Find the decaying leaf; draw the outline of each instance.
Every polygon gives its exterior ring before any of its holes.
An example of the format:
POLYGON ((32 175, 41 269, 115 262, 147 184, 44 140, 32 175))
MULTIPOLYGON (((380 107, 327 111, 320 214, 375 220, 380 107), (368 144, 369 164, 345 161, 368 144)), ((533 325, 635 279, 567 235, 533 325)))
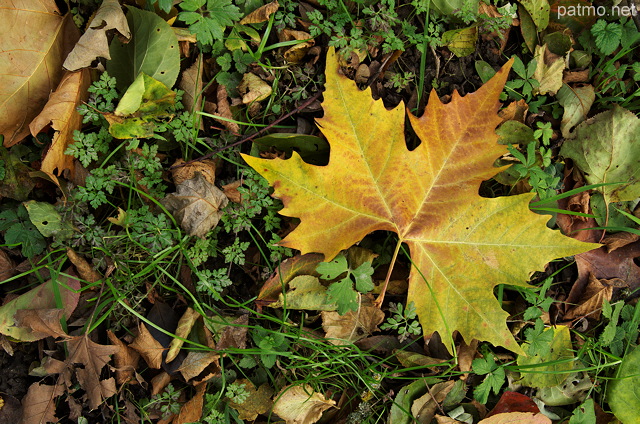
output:
POLYGON ((519 383, 525 386, 539 388, 552 387, 561 384, 570 373, 574 366, 572 360, 574 356, 569 328, 565 326, 557 326, 544 329, 544 332, 553 332, 553 338, 547 352, 535 354, 527 357, 522 355, 518 356, 517 362, 519 366, 538 365, 535 369, 536 373, 523 373, 522 378, 519 383))
POLYGON ((525 287, 530 274, 555 258, 591 250, 597 245, 578 242, 546 227, 547 218, 529 211, 530 194, 490 199, 478 196, 479 184, 500 171, 492 166, 495 159, 506 152, 506 147, 498 144, 494 129, 501 121, 497 115, 498 99, 508 72, 509 64, 475 93, 462 98, 455 91, 450 104, 443 105, 433 91, 424 115, 420 118, 408 116, 422 144, 410 152, 403 137, 405 113, 402 106, 387 111, 381 102, 373 102, 369 89, 361 92, 353 82, 339 75, 335 53, 329 52, 327 66, 324 117, 317 121, 331 145, 331 159, 327 166, 308 165, 294 152, 290 160, 266 160, 244 155, 244 160, 275 186, 274 195, 285 203, 280 214, 300 218, 301 224, 282 241, 281 245, 307 252, 320 252, 329 260, 374 230, 394 231, 410 248, 411 258, 417 269, 411 272, 407 302, 414 302, 425 333, 440 332, 449 350, 453 349, 449 334, 457 329, 468 343, 472 339, 485 340, 517 352, 522 352, 506 326, 506 314, 493 296, 493 287, 502 283, 525 287))
POLYGON ((94 342, 86 335, 71 338, 68 342, 69 356, 66 362, 70 365, 75 365, 75 371, 79 382, 82 388, 86 391, 86 395, 89 405, 92 410, 98 407, 104 399, 112 396, 116 393, 115 378, 110 378, 101 380, 100 375, 104 366, 110 361, 110 357, 118 351, 117 346, 104 345, 100 345, 94 342))
POLYGON ((254 102, 258 102, 267 98, 272 94, 272 87, 255 74, 249 72, 244 74, 243 78, 238 87, 239 92, 242 96, 242 102, 245 104, 250 104, 254 102))
POLYGON ((240 22, 240 24, 244 25, 248 24, 259 23, 268 21, 271 15, 277 11, 279 4, 277 0, 266 4, 258 8, 243 18, 240 22))
POLYGON ((116 383, 120 385, 124 384, 133 379, 137 366, 140 357, 139 353, 127 345, 119 339, 117 337, 112 331, 108 330, 107 334, 112 344, 118 348, 114 355, 114 360, 116 376, 116 383))
POLYGON ((129 346, 138 352, 143 357, 150 368, 157 369, 161 368, 162 364, 162 356, 165 349, 151 334, 144 323, 140 323, 138 327, 139 332, 137 337, 129 346))
POLYGON ((202 416, 202 412, 204 401, 204 395, 206 391, 207 383, 202 383, 196 386, 196 393, 190 400, 183 404, 177 417, 173 419, 173 424, 183 424, 199 422, 202 416))
POLYGON ((201 173, 210 184, 214 184, 215 180, 216 166, 215 161, 207 159, 200 161, 198 161, 184 165, 185 161, 182 159, 177 159, 171 168, 171 172, 173 180, 176 185, 179 185, 183 183, 187 180, 192 179, 196 176, 196 173, 201 173))
POLYGON ((343 315, 340 315, 336 312, 330 312, 324 311, 321 313, 323 321, 322 326, 326 333, 325 337, 332 343, 338 345, 349 344, 370 335, 375 331, 379 330, 377 326, 383 322, 385 315, 379 308, 372 306, 361 306, 355 311, 350 311, 343 315))
POLYGON ((318 421, 321 417, 323 412, 328 409, 335 406, 335 401, 325 399, 324 395, 316 392, 308 385, 303 386, 298 385, 294 386, 288 386, 283 389, 280 394, 276 397, 273 412, 286 421, 286 424, 312 424, 318 421))
POLYGON ((583 172, 586 182, 591 184, 618 182, 623 184, 599 187, 598 190, 603 193, 606 202, 631 201, 640 197, 640 167, 637 163, 640 159, 640 151, 637 147, 636 141, 640 138, 640 120, 635 114, 618 106, 614 106, 611 110, 599 114, 589 119, 578 126, 575 131, 575 138, 567 141, 562 146, 560 154, 573 160, 576 167, 583 172))
POLYGON ((14 316, 16 326, 23 327, 31 329, 31 336, 38 340, 46 337, 63 338, 69 337, 62 328, 60 321, 65 312, 65 309, 22 309, 17 311, 14 316))
POLYGON ((300 275, 291 280, 288 285, 289 289, 286 294, 281 293, 277 302, 270 304, 269 307, 278 308, 286 306, 288 309, 301 310, 335 311, 338 305, 328 300, 327 287, 321 283, 317 277, 310 275, 300 275))
POLYGON ((552 422, 550 419, 541 413, 523 412, 512 412, 508 413, 503 413, 494 415, 479 422, 478 424, 551 424, 552 422))
POLYGON ((561 125, 561 130, 563 137, 568 138, 573 137, 572 129, 577 125, 586 119, 588 113, 595 99, 595 91, 592 85, 587 85, 579 87, 571 87, 567 85, 563 85, 556 96, 560 104, 564 109, 561 125))
POLYGON ((627 287, 626 283, 619 279, 605 280, 600 280, 590 273, 588 283, 583 296, 583 300, 576 306, 568 310, 564 317, 565 320, 568 320, 584 316, 594 320, 600 319, 604 300, 611 301, 613 293, 614 287, 627 287))
POLYGON ((0 84, 3 88, 0 94, 0 134, 4 135, 4 146, 9 147, 19 142, 29 134, 28 124, 37 116, 62 77, 62 62, 79 36, 78 31, 69 14, 61 17, 54 1, 24 0, 8 0, 0 9, 0 22, 3 22, 3 35, 0 39, 0 84))
POLYGON ((414 416, 419 418, 419 423, 430 423, 439 407, 453 387, 455 383, 454 379, 449 381, 438 383, 434 385, 422 396, 414 401, 411 407, 411 411, 414 416))
POLYGON ((217 119, 227 130, 234 134, 238 134, 241 131, 237 122, 233 121, 233 115, 230 108, 227 91, 224 85, 220 84, 217 89, 216 93, 217 103, 216 102, 217 110, 217 115, 225 119, 217 119))
POLYGON ((245 391, 250 395, 241 403, 236 402, 232 400, 228 402, 230 406, 239 412, 239 419, 243 420, 254 421, 259 414, 263 414, 270 410, 273 405, 273 401, 271 398, 273 395, 273 389, 266 383, 257 388, 254 385, 249 379, 240 379, 235 381, 236 383, 243 386, 245 391))
POLYGON ((188 68, 182 72, 180 81, 178 85, 180 89, 184 91, 182 102, 184 105, 185 110, 192 112, 199 120, 202 126, 202 121, 196 113, 197 112, 202 110, 202 103, 203 99, 202 94, 203 86, 202 77, 203 69, 202 56, 200 55, 196 61, 188 68))
POLYGON ((85 258, 77 254, 76 252, 69 248, 67 251, 67 255, 69 259, 74 265, 80 277, 90 283, 94 283, 101 280, 102 276, 87 262, 85 258))
POLYGON ((248 321, 249 317, 245 314, 232 321, 231 324, 224 327, 218 341, 215 346, 216 350, 224 350, 229 348, 244 349, 246 348, 246 343, 248 327, 248 321))
POLYGON ((228 200, 224 193, 214 185, 208 182, 202 174, 198 172, 194 178, 185 181, 181 184, 178 184, 176 193, 169 194, 163 201, 164 206, 171 212, 179 222, 183 229, 191 235, 203 237, 213 228, 217 225, 219 220, 222 215, 222 209, 228 204, 228 200))
POLYGON ((213 364, 214 370, 214 374, 218 374, 220 370, 218 363, 218 360, 220 356, 216 351, 197 351, 193 350, 189 352, 178 370, 182 375, 186 381, 188 381, 196 377, 209 366, 213 364))
POLYGON ((535 93, 543 94, 555 94, 562 87, 563 81, 563 71, 565 68, 565 62, 563 58, 550 54, 546 45, 542 46, 536 46, 535 55, 535 59, 537 62, 537 66, 533 77, 539 82, 539 86, 535 89, 535 93))
POLYGON ((64 385, 60 384, 54 386, 40 383, 33 383, 30 387, 22 402, 22 406, 23 412, 20 424, 40 424, 52 422, 52 423, 59 422, 55 414, 56 406, 56 398, 63 394, 65 391, 64 385))
POLYGON ((56 301, 55 290, 59 290, 61 300, 64 306, 64 316, 68 318, 75 309, 79 299, 80 284, 78 280, 59 275, 56 281, 51 280, 38 286, 10 301, 0 307, 0 333, 22 341, 35 341, 48 336, 42 332, 34 332, 28 327, 24 327, 16 326, 15 315, 18 310, 51 309, 56 308, 56 301))
POLYGON ((52 127, 56 132, 53 137, 51 145, 42 162, 41 170, 54 174, 57 169, 57 175, 61 175, 64 170, 69 169, 71 179, 75 176, 74 156, 64 154, 68 146, 74 142, 73 132, 82 128, 82 119, 76 108, 87 100, 89 87, 91 83, 91 78, 88 69, 76 72, 69 72, 64 75, 56 90, 51 95, 44 108, 28 127, 34 136, 50 123, 52 127))
POLYGON ((115 29, 123 37, 128 40, 131 36, 127 20, 118 0, 103 0, 101 5, 93 17, 86 31, 69 54, 64 62, 63 67, 68 70, 73 71, 90 66, 95 59, 100 58, 110 59, 109 47, 107 35, 107 32, 115 29))

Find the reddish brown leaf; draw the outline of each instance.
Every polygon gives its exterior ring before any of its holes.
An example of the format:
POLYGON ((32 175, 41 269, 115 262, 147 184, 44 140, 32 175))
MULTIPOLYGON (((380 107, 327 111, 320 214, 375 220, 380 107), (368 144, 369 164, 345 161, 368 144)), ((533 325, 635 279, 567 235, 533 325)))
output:
POLYGON ((116 381, 119 386, 133 379, 140 356, 136 351, 117 338, 112 331, 108 330, 107 333, 109 338, 113 345, 117 347, 118 349, 114 355, 114 361, 116 369, 116 381))
POLYGON ((139 352, 150 368, 157 369, 161 368, 162 364, 162 356, 165 349, 151 334, 144 323, 140 323, 138 327, 139 333, 135 340, 129 346, 139 352))
POLYGON ((505 391, 496 405, 487 416, 487 418, 493 415, 510 412, 524 412, 539 413, 540 411, 535 402, 528 396, 515 392, 509 391, 505 391))
POLYGON ((69 337, 62 328, 60 321, 64 313, 64 309, 25 309, 18 310, 14 316, 17 326, 30 328, 32 337, 39 339, 50 336, 55 338, 62 337, 69 337))
POLYGON ((57 423, 58 419, 55 414, 56 404, 56 398, 64 393, 64 387, 60 385, 53 386, 39 383, 33 383, 30 387, 22 402, 22 420, 19 424, 32 424, 57 423))

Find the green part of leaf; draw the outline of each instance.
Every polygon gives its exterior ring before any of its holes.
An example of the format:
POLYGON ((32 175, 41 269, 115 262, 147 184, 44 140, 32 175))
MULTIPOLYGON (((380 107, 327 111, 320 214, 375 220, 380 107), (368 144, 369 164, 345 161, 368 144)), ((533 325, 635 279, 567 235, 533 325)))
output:
MULTIPOLYGON (((544 331, 554 335, 548 350, 545 348, 539 353, 528 357, 519 355, 517 359, 518 366, 526 366, 523 369, 523 377, 520 383, 529 387, 542 388, 556 386, 563 382, 573 368, 573 362, 574 354, 572 347, 570 333, 568 327, 564 326, 546 328, 544 331)), ((529 349, 525 343, 525 350, 529 349)))
POLYGON ((38 202, 33 200, 25 203, 24 205, 29 215, 30 220, 44 237, 50 237, 54 236, 59 239, 63 240, 71 237, 73 230, 72 226, 68 222, 63 221, 62 217, 58 212, 53 205, 45 202, 38 202))
POLYGON ((591 32, 595 39, 595 43, 598 48, 604 55, 608 55, 614 52, 620 44, 622 35, 622 27, 619 23, 613 22, 608 22, 600 18, 591 28, 591 32))
POLYGON ((197 36, 197 40, 204 45, 212 45, 215 41, 224 39, 224 32, 227 26, 231 26, 242 17, 239 9, 229 0, 185 0, 179 5, 183 11, 178 14, 178 18, 183 21, 189 26, 189 30, 197 36), (205 5, 206 2, 206 9, 202 10, 205 5))
POLYGON ((338 277, 342 274, 348 271, 348 265, 346 257, 342 254, 338 254, 334 259, 329 262, 323 262, 318 265, 316 269, 320 275, 322 279, 328 280, 332 280, 338 277))
POLYGON ((581 405, 575 409, 569 421, 569 424, 596 424, 596 418, 593 399, 588 399, 581 405))
POLYGON ((169 87, 172 88, 177 79, 180 69, 180 56, 177 37, 170 25, 153 12, 146 11, 130 6, 127 19, 132 30, 132 40, 125 45, 115 37, 110 47, 111 60, 107 62, 107 69, 110 75, 116 78, 118 90, 123 91, 135 81, 141 71, 169 87))
POLYGON ((640 410, 640 347, 636 346, 634 349, 629 351, 623 359, 617 372, 615 380, 609 382, 606 398, 612 411, 617 418, 624 423, 632 423, 637 422, 638 414, 640 410))
POLYGON ((340 281, 332 283, 327 291, 330 302, 337 304, 337 311, 341 316, 350 311, 354 311, 358 309, 358 293, 353 288, 353 284, 350 278, 346 278, 340 281))
POLYGON ((548 0, 520 0, 520 2, 524 7, 530 15, 532 20, 536 26, 538 31, 539 32, 543 31, 548 26, 550 14, 550 6, 548 0))

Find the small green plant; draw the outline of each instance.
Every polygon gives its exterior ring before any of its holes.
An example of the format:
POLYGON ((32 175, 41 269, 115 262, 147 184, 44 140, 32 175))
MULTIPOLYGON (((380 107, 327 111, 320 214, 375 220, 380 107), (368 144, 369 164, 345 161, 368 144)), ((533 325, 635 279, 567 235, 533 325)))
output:
POLYGON ((158 410, 165 418, 173 414, 177 414, 180 412, 181 404, 178 400, 180 396, 180 391, 176 390, 173 385, 174 384, 169 383, 162 392, 154 396, 150 399, 146 399, 141 402, 142 410, 145 411, 152 409, 158 410))
POLYGON ((189 30, 196 35, 199 42, 204 46, 209 46, 213 45, 215 41, 223 40, 226 27, 231 26, 237 21, 241 19, 242 15, 238 7, 233 4, 231 0, 182 0, 179 6, 182 11, 178 13, 178 18, 189 26, 189 30))
POLYGON ((534 59, 529 62, 526 67, 519 57, 515 56, 512 69, 519 78, 513 79, 506 82, 505 89, 509 97, 516 100, 524 99, 528 102, 531 101, 534 90, 539 86, 539 82, 533 77, 537 66, 537 61, 534 59))
POLYGON ((484 344, 482 350, 483 358, 478 358, 473 360, 472 365, 473 372, 479 375, 486 375, 482 382, 474 390, 474 399, 483 404, 486 404, 491 393, 492 392, 497 395, 504 384, 506 380, 506 376, 504 368, 496 362, 494 354, 484 344))
POLYGON ((271 368, 275 365, 278 355, 287 351, 289 347, 290 341, 283 333, 273 332, 258 326, 253 330, 252 335, 255 345, 261 350, 260 357, 262 364, 267 368, 271 368))
POLYGON ((340 280, 331 283, 327 292, 329 300, 337 304, 338 308, 338 313, 342 315, 350 311, 356 311, 359 307, 359 293, 367 293, 374 289, 374 285, 371 277, 374 271, 370 262, 365 262, 356 268, 351 270, 345 255, 341 253, 332 260, 333 261, 320 263, 316 269, 322 279, 329 280, 340 280))
POLYGON ((417 314, 414 302, 410 302, 405 309, 402 303, 395 304, 390 302, 390 312, 394 314, 386 320, 388 321, 384 323, 379 327, 383 330, 392 330, 398 333, 400 341, 402 342, 412 335, 420 335, 422 331, 419 323, 417 319, 417 314))
POLYGON ((32 258, 37 255, 43 252, 47 246, 46 240, 30 220, 27 209, 21 204, 14 209, 10 209, 0 212, 0 232, 4 232, 4 244, 11 246, 20 246, 22 255, 28 258, 32 258))
POLYGON ((541 200, 554 196, 560 187, 561 179, 561 175, 555 164, 551 165, 551 149, 542 147, 536 152, 536 143, 531 143, 527 144, 526 155, 511 145, 507 146, 509 151, 519 162, 514 165, 513 169, 519 174, 519 178, 527 180, 533 190, 537 193, 541 200))
POLYGON ((595 43, 601 54, 605 56, 612 54, 620 45, 622 37, 622 25, 617 22, 608 22, 603 19, 599 19, 591 28, 591 34, 593 35, 595 43))
POLYGON ((246 383, 234 382, 227 386, 227 389, 225 395, 228 399, 237 404, 242 404, 248 399, 250 394, 246 388, 246 383))

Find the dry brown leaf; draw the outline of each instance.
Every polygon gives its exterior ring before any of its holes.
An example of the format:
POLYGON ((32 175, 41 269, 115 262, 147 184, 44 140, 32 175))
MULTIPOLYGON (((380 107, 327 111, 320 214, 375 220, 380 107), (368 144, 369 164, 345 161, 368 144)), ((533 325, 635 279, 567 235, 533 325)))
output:
POLYGON ((249 421, 254 421, 259 414, 263 414, 270 410, 274 404, 272 398, 274 390, 266 383, 262 385, 257 389, 251 381, 247 379, 238 379, 235 383, 245 387, 243 388, 250 394, 243 403, 237 403, 232 400, 228 402, 230 406, 239 412, 239 419, 249 421))
POLYGON ((583 295, 583 301, 565 314, 564 319, 568 320, 584 316, 596 320, 600 319, 604 299, 611 301, 614 288, 624 288, 628 286, 624 281, 618 278, 607 280, 600 280, 590 274, 588 284, 583 295))
POLYGON ((300 63, 309 51, 315 44, 315 41, 308 32, 293 30, 285 28, 278 34, 280 41, 302 40, 306 40, 287 49, 283 54, 284 57, 287 62, 295 64, 300 63))
POLYGON ((108 41, 107 32, 116 29, 122 37, 128 40, 132 37, 127 20, 118 0, 103 0, 102 4, 93 17, 85 33, 81 36, 79 40, 64 62, 63 67, 68 70, 73 71, 90 66, 95 59, 100 58, 110 59, 109 46, 108 41))
POLYGON ((464 380, 467 378, 469 373, 472 369, 472 363, 477 353, 479 341, 474 339, 468 346, 463 340, 458 347, 458 362, 461 373, 466 373, 460 378, 464 380))
POLYGON ((60 321, 65 312, 64 309, 21 309, 14 314, 15 320, 17 326, 31 328, 33 336, 39 339, 51 336, 55 338, 61 337, 66 338, 68 336, 61 326, 60 321))
POLYGON ((151 334, 144 323, 139 323, 138 328, 139 332, 137 337, 135 339, 129 346, 138 352, 146 362, 149 367, 155 369, 160 369, 162 364, 162 357, 164 350, 164 348, 151 334))
POLYGON ((62 18, 53 1, 25 0, 7 0, 0 9, 0 22, 3 22, 3 35, 0 39, 0 84, 3 88, 0 94, 0 134, 4 135, 4 146, 9 147, 19 142, 29 134, 28 124, 37 116, 62 77, 62 62, 79 36, 78 31, 69 14, 62 18))
POLYGON ((259 23, 268 21, 271 15, 277 11, 279 4, 277 0, 266 4, 258 8, 243 18, 240 22, 240 24, 244 25, 248 24, 259 23))
POLYGON ((238 87, 238 90, 242 96, 242 102, 245 104, 249 104, 262 101, 270 96, 272 92, 272 87, 255 74, 249 72, 244 74, 242 79, 238 87))
POLYGON ((152 378, 151 383, 152 388, 151 393, 152 396, 155 396, 162 392, 167 385, 171 382, 172 378, 167 372, 164 371, 152 378))
POLYGON ((225 195, 231 201, 235 203, 242 203, 242 196, 238 189, 242 184, 242 180, 239 180, 222 186, 223 191, 225 195))
POLYGON ((8 254, 2 250, 0 250, 0 282, 2 282, 16 274, 15 273, 15 265, 14 261, 10 258, 8 254))
POLYGON ((312 424, 318 421, 321 417, 324 411, 336 405, 334 400, 327 400, 321 393, 314 392, 310 385, 303 386, 297 385, 295 386, 287 386, 276 396, 273 412, 286 421, 286 424, 312 424))
POLYGON ((379 330, 377 326, 383 322, 385 315, 380 309, 372 306, 362 306, 356 311, 350 311, 341 316, 337 312, 329 311, 322 311, 323 327, 326 333, 325 337, 333 344, 338 345, 349 344, 368 336, 375 331, 379 330))
POLYGON ((240 131, 239 125, 235 122, 229 121, 233 119, 233 115, 231 111, 230 106, 228 99, 228 95, 226 89, 224 85, 220 84, 217 89, 217 105, 216 111, 217 115, 226 119, 217 119, 227 130, 233 134, 238 134, 240 131))
POLYGON ((216 345, 216 350, 224 350, 229 348, 246 349, 246 343, 248 327, 248 315, 242 315, 236 319, 229 325, 225 326, 222 331, 220 338, 216 345))
POLYGON ((107 345, 100 345, 90 340, 87 334, 71 338, 68 342, 69 356, 67 362, 70 365, 81 365, 75 368, 79 384, 85 390, 90 409, 95 409, 101 404, 103 400, 116 394, 115 380, 112 378, 101 380, 100 375, 104 366, 111 360, 111 356, 118 351, 118 347, 107 345))
POLYGON ((29 388, 27 393, 22 402, 22 419, 19 424, 42 424, 52 422, 57 424, 58 420, 55 414, 56 404, 56 398, 63 394, 65 391, 63 386, 59 384, 55 386, 37 383, 33 383, 29 388))
POLYGON ((513 120, 517 121, 521 123, 525 123, 526 116, 529 108, 527 104, 524 99, 515 102, 511 102, 506 108, 502 109, 498 112, 498 115, 502 120, 501 124, 509 120, 513 120))
POLYGON ((196 422, 199 422, 202 416, 203 402, 204 404, 203 398, 206 391, 206 383, 202 383, 196 386, 196 392, 192 398, 184 404, 182 406, 178 415, 173 419, 173 424, 184 424, 196 422))
POLYGON ((185 181, 194 178, 197 172, 201 173, 210 184, 215 184, 216 165, 214 160, 207 159, 195 162, 182 166, 186 162, 182 159, 178 159, 172 166, 171 172, 174 183, 177 185, 181 184, 185 181))
POLYGON ((71 249, 67 249, 67 255, 69 259, 74 265, 80 277, 90 283, 94 283, 100 281, 102 277, 84 258, 71 249))
POLYGON ((435 417, 437 424, 458 424, 458 423, 462 424, 463 423, 459 421, 452 418, 448 416, 444 416, 436 414, 435 417))
POLYGON ((175 335, 170 344, 165 360, 167 364, 174 360, 177 356, 184 343, 184 339, 186 339, 191 331, 195 323, 200 317, 199 312, 189 307, 184 313, 180 319, 177 327, 175 331, 175 335))
POLYGON ((213 365, 216 374, 220 369, 218 363, 219 355, 217 352, 211 351, 197 351, 191 350, 180 366, 178 370, 187 382, 201 374, 209 365, 213 365))
POLYGON ((116 376, 116 382, 119 386, 134 379, 135 373, 140 356, 140 354, 120 340, 116 336, 111 330, 107 330, 107 334, 112 344, 118 348, 118 350, 114 355, 114 360, 116 376))
MULTIPOLYGON (((183 71, 180 81, 178 85, 180 89, 184 91, 182 102, 186 110, 195 113, 202 110, 203 97, 201 92, 203 89, 202 76, 203 70, 202 55, 199 55, 197 60, 192 65, 192 66, 183 71)), ((200 128, 202 125, 202 120, 199 118, 200 128)))
POLYGON ((88 89, 91 83, 90 71, 86 69, 81 71, 65 73, 56 90, 52 94, 42 110, 29 126, 32 135, 35 136, 44 128, 50 124, 55 131, 51 144, 41 164, 41 171, 54 174, 57 169, 57 175, 61 175, 64 170, 69 169, 71 179, 75 177, 74 156, 64 154, 68 146, 74 143, 73 134, 75 130, 80 130, 82 126, 82 118, 76 108, 88 99, 88 89))
POLYGON ((193 236, 203 237, 212 229, 217 225, 222 214, 222 209, 228 204, 228 200, 224 193, 214 185, 208 182, 204 176, 198 172, 194 178, 185 181, 176 187, 177 191, 166 196, 162 203, 174 216, 180 224, 183 229, 193 236))
POLYGON ((6 423, 8 424, 19 423, 22 417, 22 406, 20 401, 15 397, 5 393, 3 393, 0 399, 0 423, 6 423))
POLYGON ((623 232, 619 232, 606 237, 603 241, 603 244, 605 244, 608 254, 609 253, 619 248, 623 247, 640 240, 640 235, 631 233, 623 232))

